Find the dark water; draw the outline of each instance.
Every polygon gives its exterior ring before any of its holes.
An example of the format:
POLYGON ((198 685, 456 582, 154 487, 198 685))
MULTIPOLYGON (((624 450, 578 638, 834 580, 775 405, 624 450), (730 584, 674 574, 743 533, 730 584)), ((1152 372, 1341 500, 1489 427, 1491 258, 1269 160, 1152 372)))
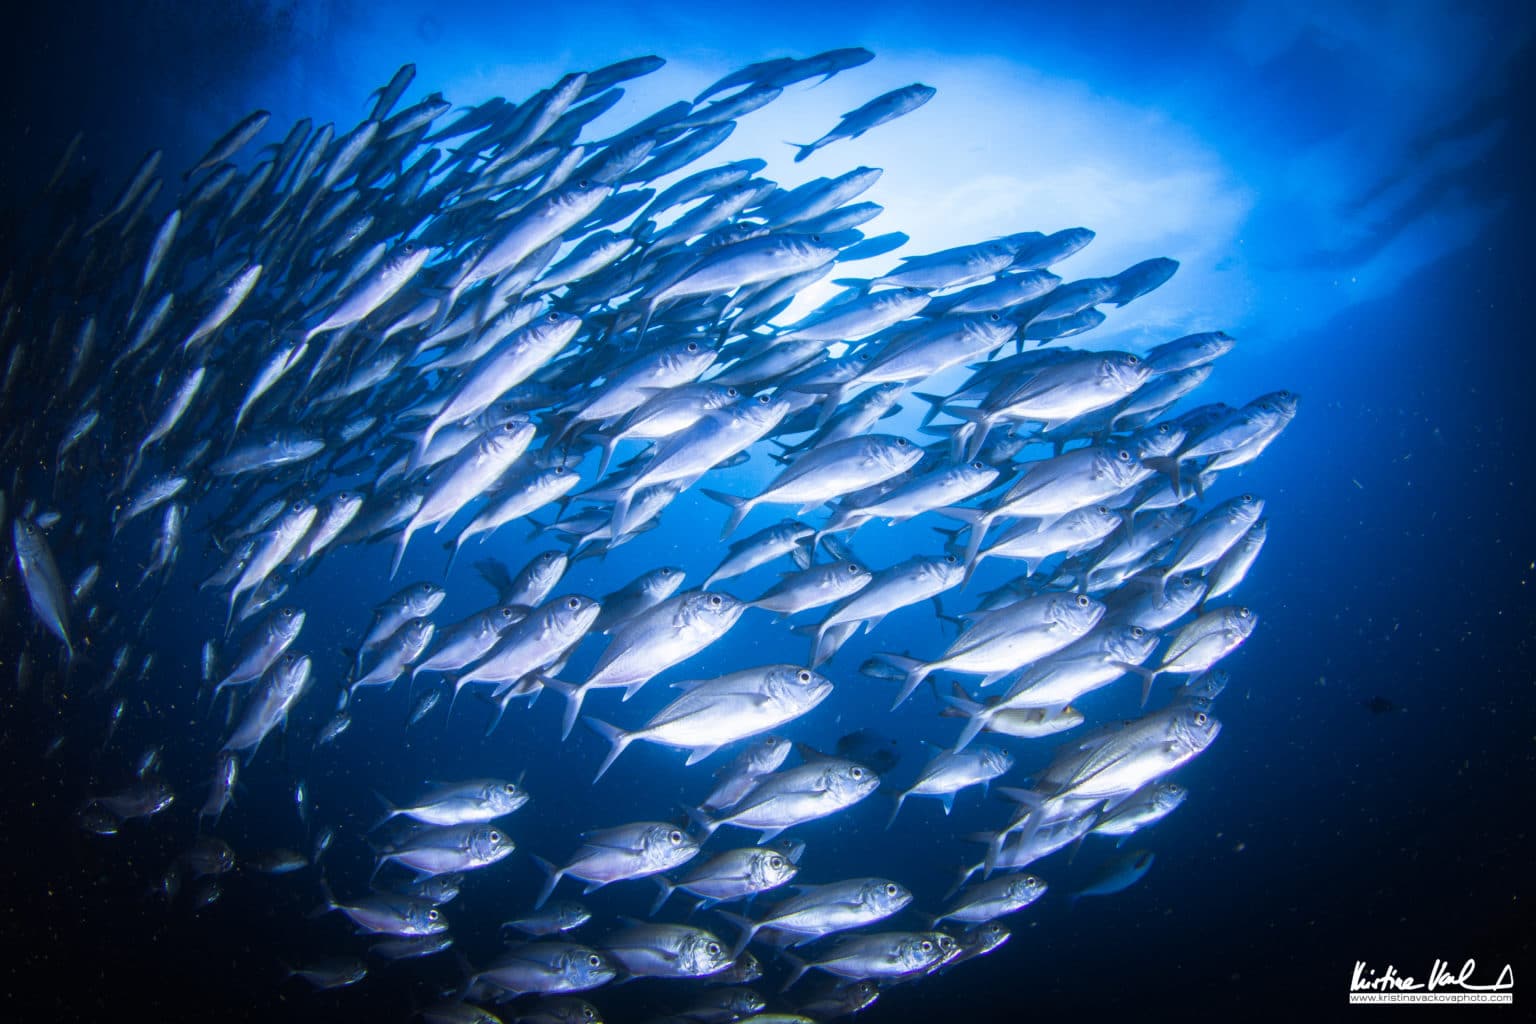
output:
MULTIPOLYGON (((258 104, 277 114, 266 138, 303 113, 357 119, 365 92, 407 59, 422 69, 411 96, 484 71, 505 38, 505 62, 536 67, 529 90, 567 70, 649 52, 723 71, 766 56, 858 44, 936 64, 984 57, 1083 89, 1087 103, 1146 105, 1220 155, 1249 199, 1238 225, 1240 278, 1211 275, 1208 301, 1231 315, 1240 344, 1199 394, 1235 404, 1281 386, 1303 394, 1302 414, 1261 459, 1224 479, 1216 499, 1250 489, 1266 497, 1271 539, 1238 596, 1262 615, 1258 631, 1230 660, 1219 742, 1176 775, 1192 796, 1172 818, 1132 841, 1158 855, 1146 879, 1113 897, 1067 901, 1112 851, 1096 846, 1036 866, 1055 891, 1010 922, 1014 939, 990 958, 884 995, 869 1020, 1014 1020, 1028 1015, 1261 1015, 1276 1007, 1342 1013, 1355 961, 1422 975, 1434 959, 1479 961, 1478 979, 1510 963, 1519 989, 1531 961, 1528 794, 1532 767, 1532 636, 1536 634, 1528 384, 1536 367, 1529 324, 1530 21, 1512 6, 1458 15, 1434 6, 1383 20, 1317 11, 1275 27, 1258 8, 1189 14, 1183 23, 1121 7, 1072 16, 953 4, 944 20, 916 5, 883 5, 878 15, 780 9, 769 27, 699 8, 654 14, 421 10, 385 5, 230 5, 213 12, 161 2, 126 11, 108 4, 62 21, 29 10, 10 37, 3 173, 7 252, 25 251, 15 225, 72 132, 85 128, 93 209, 101 207, 147 149, 164 146, 167 168, 188 167, 211 137, 258 104)), ((194 591, 205 569, 194 549, 159 598, 150 631, 157 659, 107 751, 97 753, 108 705, 65 694, 46 704, 7 693, 0 753, 6 769, 1 995, 20 1020, 152 1015, 164 1019, 397 1019, 459 978, 450 957, 378 970, 357 989, 311 994, 280 965, 360 948, 341 917, 305 921, 320 898, 313 874, 228 878, 219 903, 198 915, 143 895, 187 842, 214 738, 190 698, 199 644, 221 627, 222 603, 194 591), (178 805, 108 841, 79 833, 70 817, 84 796, 122 782, 133 754, 161 742, 178 805)), ((330 711, 317 695, 300 707, 286 744, 263 749, 218 832, 238 851, 310 843, 292 807, 293 781, 307 779, 315 819, 339 830, 326 870, 340 893, 361 892, 372 861, 363 834, 377 812, 371 789, 404 799, 429 779, 526 773, 535 800, 509 823, 520 852, 471 879, 449 913, 460 948, 478 962, 494 954, 497 922, 524 908, 540 881, 527 852, 563 859, 580 829, 674 815, 708 788, 708 766, 683 771, 681 753, 637 743, 601 783, 589 785, 604 744, 582 729, 558 744, 559 699, 548 695, 483 741, 486 708, 471 699, 445 727, 441 708, 407 736, 400 689, 363 693, 357 723, 334 747, 311 753, 306 739, 330 711)), ((998 804, 968 790, 947 820, 936 801, 913 799, 889 833, 883 796, 796 831, 810 843, 801 877, 891 876, 933 907, 969 851, 956 837, 994 821, 998 804)), ((948 639, 925 610, 908 609, 839 654, 830 673, 840 690, 793 732, 823 750, 857 727, 880 729, 903 755, 891 778, 905 786, 926 756, 920 741, 953 735, 922 690, 899 714, 886 714, 888 691, 853 670, 876 649, 937 653, 948 639)), ((333 678, 368 620, 365 605, 393 590, 380 547, 340 552, 290 597, 309 613, 301 644, 333 678)), ((679 564, 698 582, 716 562, 721 507, 690 491, 653 535, 572 569, 564 587, 597 596, 656 564, 679 564)), ((757 611, 678 679, 796 656, 757 611)), ((34 627, 13 572, 5 584, 5 667, 26 643, 39 677, 50 671, 54 640, 34 627)), ((613 1021, 676 1007, 687 989, 651 981, 590 996, 613 1021)), ((887 566, 934 540, 924 525, 862 530, 856 547, 870 565, 887 566)), ((449 622, 490 600, 490 592, 459 564, 437 622, 449 622)), ((136 575, 143 550, 58 551, 66 572, 104 556, 104 580, 136 575)), ((634 881, 594 898, 604 916, 645 914, 654 888, 634 881)), ((1091 722, 1134 713, 1135 696, 1124 682, 1082 702, 1091 722)), ((515 567, 548 544, 512 526, 484 548, 515 567)), ((667 699, 655 683, 629 705, 594 697, 606 717, 635 725, 667 699)), ((415 541, 400 579, 439 573, 437 544, 415 541)), ((1024 775, 1048 759, 1051 741, 1014 744, 1024 775)), ((726 475, 724 488, 747 494, 766 471, 754 465, 726 475)), ((773 578, 762 570, 723 589, 751 597, 773 578)), ((1016 210, 998 231, 1055 227, 1016 210)), ((976 591, 1008 577, 995 563, 980 572, 976 591)), ((578 679, 597 653, 585 647, 568 673, 578 679)), ((47 481, 33 451, 23 475, 47 481)), ((892 201, 880 225, 904 226, 892 201)))

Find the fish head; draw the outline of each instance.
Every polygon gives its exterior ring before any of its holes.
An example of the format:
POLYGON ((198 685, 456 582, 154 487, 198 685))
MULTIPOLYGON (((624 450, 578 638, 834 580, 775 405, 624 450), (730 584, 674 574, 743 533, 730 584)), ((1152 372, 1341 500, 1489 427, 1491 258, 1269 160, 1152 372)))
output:
POLYGON ((904 886, 894 881, 886 879, 871 879, 861 887, 859 898, 861 904, 884 917, 899 912, 912 902, 913 894, 904 886))
POLYGON ((422 935, 432 935, 444 933, 449 927, 446 916, 435 906, 428 901, 413 900, 407 906, 405 914, 405 923, 409 929, 409 934, 422 935))
POLYGON ((268 635, 274 642, 285 643, 291 642, 298 634, 302 628, 306 617, 304 611, 290 606, 285 606, 274 612, 269 621, 268 635))
POLYGON ((939 933, 918 933, 904 936, 897 940, 889 958, 901 966, 904 974, 925 969, 942 959, 945 954, 936 938, 939 933))
POLYGON ((687 861, 697 854, 700 843, 679 828, 658 824, 649 827, 642 834, 640 840, 644 860, 651 865, 675 866, 687 861))
POLYGON ((762 774, 774 771, 783 764, 792 749, 792 743, 784 737, 770 734, 758 738, 747 751, 744 758, 747 768, 754 774, 762 774))
POLYGON ((765 678, 765 695, 776 701, 793 708, 814 706, 832 692, 833 684, 823 676, 809 669, 793 666, 779 666, 770 671, 765 678))
POLYGON ((982 746, 975 748, 980 757, 981 764, 989 775, 995 776, 1004 774, 1013 768, 1015 759, 1011 752, 1001 748, 982 746))
POLYGON ((312 661, 306 654, 289 652, 282 655, 272 670, 273 674, 273 683, 276 689, 285 694, 295 693, 307 685, 312 667, 312 661))
POLYGON ((591 598, 580 595, 568 595, 555 600, 551 618, 554 628, 562 635, 568 637, 578 637, 586 632, 601 612, 601 605, 591 598))
POLYGON ((1299 395, 1289 390, 1281 390, 1264 395, 1250 403, 1251 408, 1272 417, 1278 422, 1287 423, 1296 415, 1299 405, 1299 395))
POLYGON ((822 774, 821 781, 823 790, 833 793, 842 807, 862 799, 877 788, 880 783, 879 775, 867 766, 845 761, 836 761, 828 764, 822 774))
POLYGON ((1153 794, 1153 803, 1156 808, 1165 813, 1169 812, 1176 808, 1187 798, 1188 792, 1184 787, 1172 782, 1166 782, 1158 785, 1153 794))
POLYGON ((682 568, 673 566, 664 566, 647 573, 641 585, 642 592, 649 598, 656 601, 664 600, 674 594, 685 578, 685 572, 682 568))
POLYGON ((746 607, 744 603, 730 595, 718 592, 700 592, 689 595, 679 609, 679 617, 683 624, 709 623, 708 629, 724 631, 740 617, 746 607))
POLYGON ((1183 691, 1193 696, 1203 697, 1209 699, 1220 695, 1226 688, 1230 680, 1230 676, 1226 671, 1218 669, 1210 669, 1183 686, 1183 691))
POLYGON ((1161 603, 1165 608, 1178 610, 1180 615, 1195 606, 1204 595, 1208 587, 1203 578, 1187 574, 1169 581, 1164 589, 1161 603))
POLYGON ((783 852, 770 848, 753 849, 750 857, 748 873, 755 890, 767 890, 786 884, 796 876, 799 868, 783 852))
POLYGON ((1075 514, 1071 524, 1073 532, 1086 539, 1096 539, 1106 536, 1119 526, 1123 519, 1122 515, 1104 504, 1078 510, 1075 514))
POLYGON ((1105 638, 1105 649, 1115 660, 1133 665, 1140 665, 1149 657, 1161 641, 1161 634, 1138 625, 1119 626, 1105 638))
POLYGON ((965 574, 965 564, 957 554, 950 552, 940 557, 924 560, 920 565, 920 573, 926 578, 934 580, 944 589, 948 589, 961 583, 965 574))
POLYGON ((445 589, 433 583, 424 581, 411 586, 405 597, 406 608, 417 617, 428 615, 438 607, 446 597, 445 589))
POLYGON ((1127 447, 1103 449, 1095 460, 1094 471, 1095 478, 1110 481, 1119 489, 1129 488, 1149 478, 1153 472, 1127 447))
POLYGON ((424 617, 418 617, 409 621, 402 629, 405 637, 405 645, 408 650, 417 654, 423 651, 430 642, 435 630, 434 624, 428 619, 424 617))
POLYGON ((1062 595, 1050 599, 1047 612, 1052 621, 1069 631, 1073 635, 1080 636, 1085 634, 1096 625, 1105 613, 1106 608, 1102 603, 1084 594, 1062 595))
POLYGON ((1152 375, 1152 370, 1144 360, 1132 353, 1126 352, 1105 353, 1100 365, 1101 381, 1107 387, 1113 391, 1128 395, 1143 385, 1152 375))
POLYGON ((1030 874, 1025 874, 1009 881, 1006 890, 1009 900, 1021 907, 1032 903, 1045 893, 1047 885, 1042 879, 1030 874))
POLYGON ((969 950, 975 950, 978 955, 992 951, 1004 943, 1011 937, 1011 933, 1006 926, 996 921, 989 921, 972 928, 962 936, 962 945, 969 950))
POLYGON ((1183 444, 1187 437, 1187 430, 1181 425, 1171 422, 1161 422, 1153 425, 1137 433, 1132 442, 1135 448, 1135 453, 1139 459, 1145 459, 1171 456, 1183 444))
POLYGON ((731 964, 729 952, 715 935, 701 929, 690 932, 684 939, 678 955, 687 968, 687 972, 695 977, 717 973, 731 964))
POLYGON ((512 839, 499 827, 492 825, 478 827, 470 833, 468 845, 469 852, 476 863, 490 863, 510 853, 514 847, 512 839))
POLYGON ((1246 525, 1250 526, 1256 522, 1262 514, 1264 507, 1264 500, 1249 492, 1230 499, 1220 512, 1235 526, 1246 525))
POLYGON ((483 802, 499 816, 512 813, 527 803, 530 797, 526 790, 515 782, 504 780, 493 780, 484 787, 481 796, 483 802))
POLYGON ((1208 712, 1190 707, 1181 709, 1176 713, 1173 723, 1173 743, 1178 750, 1192 754, 1200 753, 1214 740, 1221 730, 1221 723, 1208 712))
POLYGON ((1230 636, 1245 640, 1252 632, 1258 621, 1258 615, 1244 605, 1239 607, 1226 609, 1223 613, 1223 626, 1230 636))

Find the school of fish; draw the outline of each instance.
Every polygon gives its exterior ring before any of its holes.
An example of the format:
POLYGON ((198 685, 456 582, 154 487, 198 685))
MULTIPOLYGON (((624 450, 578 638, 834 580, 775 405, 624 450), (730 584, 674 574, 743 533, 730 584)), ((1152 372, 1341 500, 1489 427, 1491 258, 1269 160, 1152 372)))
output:
MULTIPOLYGON (((909 241, 860 231, 882 208, 861 198, 883 172, 864 166, 788 189, 763 176, 769 160, 708 161, 740 120, 795 86, 857 69, 874 55, 857 48, 756 63, 616 133, 583 137, 657 56, 570 74, 530 97, 457 108, 437 92, 404 106, 416 69, 404 65, 351 129, 301 120, 276 137, 263 110, 238 122, 179 180, 153 151, 105 206, 48 233, 0 289, 10 579, 0 600, 29 622, 16 685, 107 732, 160 698, 142 686, 156 659, 202 663, 177 696, 203 708, 201 793, 180 795, 158 744, 78 805, 78 826, 106 842, 126 828, 182 828, 187 846, 154 888, 172 906, 208 907, 226 885, 294 885, 317 904, 312 930, 341 914, 365 940, 335 932, 336 956, 290 964, 290 977, 329 990, 451 950, 463 983, 422 997, 421 1020, 598 1022, 605 985, 668 978, 678 1021, 826 1021, 863 1010, 892 988, 993 952, 1046 890, 1053 854, 1100 836, 1121 842, 1178 809, 1187 792, 1169 777, 1217 738, 1223 660, 1251 635, 1259 616, 1233 599, 1268 536, 1264 499, 1250 492, 1207 500, 1220 478, 1260 455, 1298 411, 1290 391, 1195 406, 1189 399, 1236 342, 1222 331, 1171 338, 1141 353, 1066 346, 1175 274, 1174 259, 1148 259, 1112 277, 1069 280, 1052 271, 1095 237, 1087 228, 1007 234, 846 277, 909 241), (331 877, 322 859, 337 833, 295 792, 311 848, 237 851, 217 835, 243 777, 280 771, 270 749, 298 708, 319 727, 283 741, 323 749, 382 710, 388 688, 404 689, 418 747, 432 716, 488 715, 488 733, 530 729, 513 700, 555 691, 564 738, 580 723, 607 742, 593 777, 623 776, 626 750, 641 742, 673 749, 695 806, 594 804, 580 836, 527 834, 517 824, 530 794, 519 776, 448 780, 391 798, 371 832, 372 877, 331 877), (816 825, 885 789, 894 823, 915 797, 942 801, 995 781, 991 831, 952 837, 959 881, 800 874, 816 825), (886 706, 942 747, 912 778, 792 740, 838 687, 867 693, 876 727, 886 706), (587 569, 654 529, 687 491, 718 502, 685 526, 696 544, 616 589, 587 569), (187 574, 219 620, 199 652, 149 619, 172 574, 187 574), (454 947, 451 904, 462 889, 518 907, 499 950, 454 947), (869 564, 856 552, 866 524, 916 522, 930 545, 893 564, 869 564), (310 580, 353 598, 351 636, 316 636, 295 600, 310 580), (1090 725, 1074 702, 1123 679, 1140 694, 1141 716, 1090 725), (604 914, 602 888, 645 878, 660 891, 645 921, 604 914), (339 550, 365 551, 398 580, 367 594, 334 568, 339 550), (882 622, 932 607, 952 639, 922 650, 882 622), (709 661, 727 635, 774 636, 771 664, 709 661), (540 866, 542 891, 476 889, 513 855, 540 866), (489 585, 495 596, 456 622, 437 616, 446 597, 489 585), (623 702, 670 684, 670 700, 642 721, 623 702), (1010 577, 983 595, 968 588, 981 565, 1010 577), (844 644, 863 630, 881 653, 851 660, 844 644), (831 296, 810 311, 784 312, 813 286, 831 296), (521 557, 460 563, 464 546, 521 557)), ((832 159, 837 143, 919 109, 936 91, 915 82, 810 130, 793 161, 832 159)), ((1117 893, 1147 872, 1153 855, 1130 850, 1077 896, 1117 893)), ((41 210, 76 174, 78 136, 45 189, 41 210)))

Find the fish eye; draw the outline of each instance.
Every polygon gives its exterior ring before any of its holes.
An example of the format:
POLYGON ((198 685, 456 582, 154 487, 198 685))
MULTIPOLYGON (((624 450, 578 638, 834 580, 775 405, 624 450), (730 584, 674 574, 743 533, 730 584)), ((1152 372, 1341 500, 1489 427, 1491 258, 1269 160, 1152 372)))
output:
POLYGON ((860 567, 855 563, 850 562, 848 565, 848 570, 850 574, 856 574, 860 571, 860 567))
POLYGON ((576 188, 579 190, 584 190, 590 187, 590 183, 585 179, 581 179, 576 182, 576 188))
POLYGON ((511 619, 514 614, 512 608, 505 606, 500 609, 503 618, 507 619, 511 619))
POLYGON ((898 438, 896 443, 898 447, 903 447, 907 446, 909 442, 904 438, 898 438))
POLYGON ((850 771, 850 774, 853 779, 858 780, 863 778, 864 773, 862 768, 858 766, 854 766, 850 771))
POLYGON ((711 595, 710 602, 711 606, 718 608, 723 604, 722 598, 718 595, 711 595))
POLYGON ((1127 355, 1127 361, 1129 365, 1136 365, 1141 361, 1133 354, 1127 355))
POLYGON ((922 951, 926 953, 933 951, 933 943, 929 940, 922 940, 921 947, 922 951))
POLYGON ((720 952, 720 947, 718 943, 712 942, 707 944, 706 949, 710 956, 717 956, 720 952))
POLYGON ((894 884, 886 884, 885 889, 888 895, 893 897, 898 894, 898 887, 894 884))
POLYGON ((1104 505, 1100 505, 1096 507, 1097 513, 1101 515, 1107 515, 1109 511, 1108 507, 1104 505))
POLYGON ((1191 577, 1185 576, 1180 579, 1180 586, 1187 588, 1194 586, 1194 581, 1191 577))
POLYGON ((433 584, 429 583, 423 583, 420 588, 421 592, 424 594, 431 594, 435 588, 433 584))
POLYGON ((546 315, 546 321, 551 324, 559 322, 560 314, 556 311, 552 311, 546 315))
POLYGON ((501 834, 494 830, 487 833, 488 839, 492 842, 500 842, 502 838, 501 834))
POLYGON ((808 237, 811 242, 821 242, 821 234, 813 234, 808 237))
POLYGON ((739 397, 739 390, 733 386, 726 389, 726 396, 733 399, 739 397))
POLYGON ((600 956, 596 954, 591 954, 588 958, 588 962, 590 966, 595 968, 601 966, 602 961, 600 956))
POLYGON ((971 468, 974 470, 984 470, 986 467, 985 463, 978 460, 971 464, 971 468))
POLYGON ((1087 608, 1089 605, 1089 598, 1085 595, 1077 595, 1076 602, 1080 608, 1087 608))
POLYGON ((573 597, 567 600, 567 607, 573 610, 580 608, 580 599, 576 597, 573 597))
POLYGON ((1243 618, 1248 618, 1251 614, 1250 610, 1246 607, 1239 607, 1238 612, 1239 616, 1243 618))
POLYGON ((947 562, 952 565, 961 560, 952 555, 945 555, 943 560, 947 562))
POLYGON ((669 841, 675 845, 682 843, 683 835, 679 830, 674 829, 668 834, 669 841))
POLYGON ((989 313, 988 319, 992 322, 998 322, 1001 318, 1000 314, 994 311, 994 312, 989 313))
POLYGON ((437 921, 440 917, 440 913, 436 908, 428 909, 426 916, 429 921, 437 921))
POLYGON ((1170 427, 1166 424, 1159 424, 1157 427, 1158 432, 1162 434, 1168 434, 1170 427))
POLYGON ((1129 451, 1122 449, 1117 452, 1117 458, 1123 462, 1129 462, 1131 457, 1129 451))
POLYGON ((690 352, 690 353, 698 351, 698 346, 696 342, 689 342, 686 346, 686 351, 690 352))
POLYGON ((283 608, 281 614, 286 619, 292 619, 295 613, 295 610, 291 608, 283 608))
POLYGON ((512 433, 516 428, 517 424, 513 422, 509 421, 502 424, 503 431, 507 433, 512 433))
POLYGON ((797 675, 798 680, 802 683, 806 683, 810 682, 812 677, 810 672, 806 670, 801 670, 797 675))
POLYGON ((782 868, 784 861, 777 855, 771 855, 768 861, 769 866, 775 870, 782 868))
POLYGON ((304 509, 304 503, 301 501, 295 501, 291 506, 291 511, 296 514, 301 513, 304 509))
POLYGON ((414 241, 408 241, 403 244, 404 251, 408 254, 414 253, 418 247, 414 241))
POLYGON ((1254 498, 1251 494, 1243 494, 1241 500, 1245 503, 1249 503, 1253 502, 1254 498))
POLYGON ((565 466, 561 465, 554 468, 555 475, 563 475, 567 471, 565 466))
POLYGON ((1199 712, 1195 717, 1195 723, 1202 726, 1208 722, 1208 716, 1203 712, 1199 712))
POLYGON ((1145 634, 1145 630, 1139 626, 1133 626, 1131 632, 1132 636, 1137 639, 1142 638, 1145 634))
POLYGON ((508 783, 503 786, 504 792, 509 795, 514 794, 517 788, 515 784, 508 783))
MULTIPOLYGON (((588 1007, 583 1009, 583 1016, 585 1020, 596 1020, 596 1013, 592 1008, 588 1007)), ((597 959, 595 956, 593 959, 597 959)))
POLYGON ((770 400, 768 396, 764 395, 757 396, 757 400, 760 405, 767 405, 770 400))

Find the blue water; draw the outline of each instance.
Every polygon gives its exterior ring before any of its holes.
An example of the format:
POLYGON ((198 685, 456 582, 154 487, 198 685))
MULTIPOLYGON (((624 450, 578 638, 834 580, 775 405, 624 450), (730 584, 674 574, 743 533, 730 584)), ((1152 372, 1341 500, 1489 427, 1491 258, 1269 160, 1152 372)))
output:
MULTIPOLYGON (((1434 958, 1512 966, 1518 986, 1531 962, 1530 828, 1519 809, 1532 783, 1531 641, 1536 625, 1528 384, 1536 367, 1529 324, 1532 18, 1518 5, 1420 4, 1391 13, 1198 4, 1182 12, 1103 3, 1087 13, 981 4, 775 5, 749 13, 677 5, 644 14, 603 5, 228 4, 215 11, 162 2, 129 10, 103 3, 63 20, 29 9, 11 35, 0 177, 7 209, 24 207, 75 130, 84 129, 98 208, 149 148, 165 147, 167 168, 189 167, 211 138, 257 105, 274 111, 266 141, 302 115, 354 124, 367 93, 407 60, 420 68, 407 102, 439 87, 455 102, 532 92, 567 70, 655 52, 673 63, 635 89, 667 102, 750 60, 864 44, 878 59, 794 100, 814 131, 915 68, 940 89, 929 118, 892 124, 879 228, 942 238, 944 223, 919 197, 966 224, 1011 194, 989 187, 962 201, 924 190, 979 166, 1008 168, 1020 181, 1066 180, 993 217, 993 233, 1087 224, 1114 255, 1180 258, 1180 276, 1115 319, 1133 343, 1219 326, 1240 339, 1197 398, 1238 404, 1282 386, 1302 394, 1301 415, 1257 462, 1224 477, 1214 500, 1250 489, 1266 498, 1271 539, 1237 596, 1262 616, 1253 638, 1228 660, 1220 739, 1176 776, 1192 795, 1170 819, 1128 843, 1157 853, 1151 873, 1125 893, 1068 903, 1111 850, 1097 844, 1034 868, 1057 890, 1009 922, 1014 939, 990 957, 884 995, 867 1020, 1014 1020, 1036 1015, 1269 1016, 1279 1007, 1341 1014, 1355 961, 1425 973, 1434 958), (935 152, 925 132, 966 143, 935 152)), ((95 753, 107 706, 68 700, 46 710, 6 688, 0 748, 6 767, 2 1004, 45 1020, 130 1014, 172 1019, 397 1019, 459 978, 451 957, 379 969, 356 989, 316 994, 282 978, 281 964, 359 948, 341 919, 304 920, 320 899, 313 875, 228 878, 220 903, 197 915, 142 896, 187 841, 213 736, 191 699, 200 643, 221 627, 223 603, 194 590, 213 563, 194 548, 163 591, 138 652, 154 647, 155 665, 106 753, 95 753), (179 805, 109 841, 78 833, 69 818, 82 798, 122 781, 133 753, 161 741, 179 805), (41 754, 60 731, 70 737, 56 759, 41 754)), ((471 879, 449 913, 460 948, 478 963, 496 951, 496 923, 524 908, 540 881, 527 852, 561 861, 581 829, 674 815, 703 796, 712 764, 684 771, 682 753, 638 743, 593 787, 603 742, 581 728, 559 744, 560 699, 549 694, 482 740, 487 710, 472 698, 406 732, 403 690, 363 692, 354 727, 331 748, 307 749, 371 605, 405 580, 441 574, 440 540, 419 536, 392 585, 382 547, 339 552, 287 598, 309 613, 301 642, 322 678, 281 743, 262 750, 218 833, 239 851, 310 843, 292 807, 293 781, 307 779, 315 820, 338 828, 326 873, 342 894, 361 892, 372 859, 363 835, 377 812, 372 789, 403 800, 429 780, 525 772, 534 801, 508 823, 520 852, 471 879)), ((912 799, 889 833, 884 795, 805 828, 804 880, 879 874, 902 880, 933 907, 969 848, 955 837, 994 822, 999 803, 968 790, 947 820, 936 800, 912 799)), ((828 671, 840 689, 792 734, 821 749, 865 725, 892 737, 903 757, 889 784, 907 785, 926 756, 920 742, 954 735, 924 690, 891 715, 888 685, 854 672, 877 649, 936 656, 950 635, 917 607, 850 642, 828 671)), ((683 565, 694 585, 715 565, 724 509, 691 490, 652 534, 570 570, 563 589, 599 597, 656 564, 683 565)), ((801 655, 752 610, 723 643, 622 706, 611 691, 591 699, 602 718, 634 726, 667 701, 664 682, 801 655)), ((467 563, 491 555, 515 567, 552 543, 513 525, 461 557, 435 621, 448 624, 492 598, 467 563)), ((652 982, 588 995, 613 1021, 675 1008, 689 990, 652 982)), ((862 529, 855 549, 873 567, 937 546, 925 523, 862 529)), ((13 579, 6 581, 4 681, 22 646, 52 656, 13 579)), ((866 152, 840 142, 801 167, 771 153, 786 183, 855 166, 866 152)), ((655 888, 633 881, 594 897, 604 916, 645 913, 655 888)), ((66 570, 105 556, 104 578, 136 577, 141 549, 63 553, 66 570)), ((1130 683, 1083 702, 1094 723, 1136 712, 1130 683)), ((759 459, 722 477, 723 489, 752 494, 768 472, 759 459)), ((1046 762, 1052 742, 1017 743, 1022 775, 1046 762)), ((763 568, 722 588, 753 597, 774 578, 763 568)), ((970 594, 1008 577, 997 564, 984 567, 970 594)), ((586 645, 566 674, 579 680, 598 652, 586 645)), ((16 252, 9 211, 0 236, 16 252)))

